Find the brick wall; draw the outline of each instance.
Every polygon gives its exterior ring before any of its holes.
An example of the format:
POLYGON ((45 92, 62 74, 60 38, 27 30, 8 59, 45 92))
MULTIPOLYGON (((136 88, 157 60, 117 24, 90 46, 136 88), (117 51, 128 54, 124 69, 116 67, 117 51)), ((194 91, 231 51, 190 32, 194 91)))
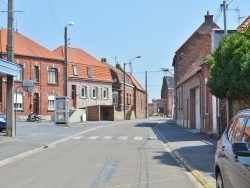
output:
MULTIPOLYGON (((26 118, 29 113, 34 111, 33 104, 34 94, 38 94, 39 98, 38 97, 39 105, 38 110, 42 117, 48 116, 49 118, 54 115, 54 111, 48 111, 48 94, 54 94, 59 96, 63 96, 63 62, 55 60, 43 59, 31 57, 19 56, 15 56, 14 62, 23 66, 23 80, 28 80, 33 79, 33 67, 35 66, 39 67, 39 81, 34 83, 34 90, 28 93, 23 90, 21 86, 22 82, 15 80, 14 85, 14 92, 23 93, 23 110, 17 110, 17 119, 20 119, 21 117, 26 118), (56 68, 58 71, 58 84, 48 84, 48 68, 56 68)), ((3 95, 3 104, 7 103, 6 102, 6 97, 7 96, 3 95)))

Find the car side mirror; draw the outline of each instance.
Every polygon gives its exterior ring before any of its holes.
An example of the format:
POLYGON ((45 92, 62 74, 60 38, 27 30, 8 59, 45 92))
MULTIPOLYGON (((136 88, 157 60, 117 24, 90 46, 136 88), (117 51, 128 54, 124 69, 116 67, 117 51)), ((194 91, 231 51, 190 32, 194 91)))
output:
POLYGON ((248 144, 245 142, 234 142, 232 145, 232 149, 234 154, 238 156, 250 156, 250 151, 248 147, 248 144))

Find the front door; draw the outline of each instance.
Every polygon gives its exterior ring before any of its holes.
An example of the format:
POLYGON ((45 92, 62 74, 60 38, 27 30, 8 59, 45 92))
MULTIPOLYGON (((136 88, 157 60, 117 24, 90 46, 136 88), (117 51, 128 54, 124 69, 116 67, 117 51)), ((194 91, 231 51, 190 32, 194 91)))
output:
POLYGON ((71 98, 71 102, 72 100, 71 106, 74 108, 76 108, 76 85, 72 85, 71 98))
POLYGON ((195 90, 195 119, 196 129, 200 129, 200 90, 201 89, 197 88, 195 90))
POLYGON ((33 98, 33 113, 38 114, 39 114, 39 94, 38 93, 34 93, 33 98))

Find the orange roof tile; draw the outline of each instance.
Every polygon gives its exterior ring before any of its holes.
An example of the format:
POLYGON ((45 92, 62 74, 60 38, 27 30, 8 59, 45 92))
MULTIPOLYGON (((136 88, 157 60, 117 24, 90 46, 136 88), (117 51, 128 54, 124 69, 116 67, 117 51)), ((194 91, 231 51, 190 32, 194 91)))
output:
MULTIPOLYGON (((19 55, 33 57, 43 58, 48 59, 63 60, 63 58, 59 56, 47 49, 35 42, 28 38, 17 32, 14 32, 14 53, 15 55, 19 55)), ((1 29, 0 32, 0 50, 1 52, 6 53, 7 37, 7 30, 5 29, 1 29)))
MULTIPOLYGON (((72 48, 68 47, 68 75, 71 79, 72 78, 88 79, 100 81, 113 82, 110 70, 110 68, 106 65, 84 51, 80 49, 72 48), (89 78, 87 72, 87 67, 91 67, 92 78, 89 78), (73 69, 73 65, 77 66, 78 75, 76 77, 74 74, 73 69)), ((62 57, 64 56, 64 48, 65 47, 61 46, 56 49, 53 51, 57 54, 62 57)))

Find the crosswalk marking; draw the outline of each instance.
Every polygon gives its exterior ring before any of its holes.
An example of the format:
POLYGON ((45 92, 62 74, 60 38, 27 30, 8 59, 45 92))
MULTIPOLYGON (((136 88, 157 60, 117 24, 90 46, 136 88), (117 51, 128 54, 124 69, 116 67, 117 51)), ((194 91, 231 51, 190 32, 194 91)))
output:
POLYGON ((73 139, 77 140, 83 138, 83 136, 79 136, 72 138, 73 139))
POLYGON ((134 140, 143 140, 143 137, 134 137, 134 140))
POLYGON ((91 136, 87 139, 95 139, 99 137, 100 136, 91 136))
POLYGON ((103 137, 103 139, 111 139, 113 137, 111 136, 107 136, 103 137))
MULTIPOLYGON (((102 137, 96 136, 91 136, 85 139, 87 139, 92 140, 100 138, 101 139, 107 140, 114 139, 122 140, 126 140, 130 137, 128 136, 121 136, 117 137, 113 136, 105 136, 101 138, 102 137)), ((138 141, 140 140, 143 140, 143 137, 136 136, 132 139, 138 141)), ((80 139, 84 136, 79 136, 74 138, 72 139, 80 139)))
POLYGON ((129 139, 128 138, 128 136, 121 136, 119 137, 118 138, 118 139, 123 140, 129 139))

